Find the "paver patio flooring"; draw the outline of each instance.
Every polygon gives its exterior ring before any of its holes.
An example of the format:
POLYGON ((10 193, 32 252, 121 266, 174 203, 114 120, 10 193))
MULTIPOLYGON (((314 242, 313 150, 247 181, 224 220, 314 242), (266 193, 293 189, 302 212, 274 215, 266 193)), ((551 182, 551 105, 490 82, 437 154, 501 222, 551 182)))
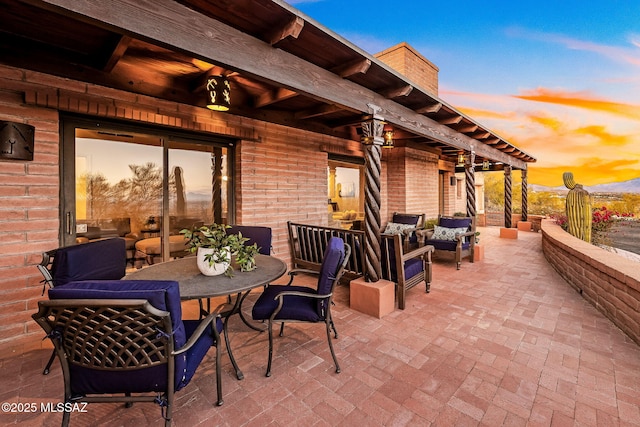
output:
MULTIPOLYGON (((266 379, 267 335, 250 330, 237 319, 230 322, 230 336, 235 355, 246 377, 237 381, 225 351, 222 358, 224 406, 215 406, 214 352, 205 359, 190 385, 176 394, 175 426, 509 426, 640 426, 640 348, 561 279, 541 254, 541 234, 520 232, 517 240, 499 238, 499 228, 482 228, 480 237, 485 248, 485 260, 471 264, 465 259, 458 272, 452 259, 436 258, 430 295, 420 285, 407 293, 407 308, 378 319, 348 309, 348 286, 339 286, 333 311, 340 338, 334 342, 342 373, 336 375, 322 325, 287 324, 284 337, 276 337, 272 376, 266 379)), ((2 402, 58 402, 62 394, 62 376, 57 363, 47 377, 40 373, 51 352, 44 349, 4 357, 0 362, 2 402)), ((90 404, 87 413, 72 413, 71 426, 128 426, 161 425, 160 409, 156 405, 139 403, 128 409, 116 404, 90 404)), ((60 424, 61 414, 39 413, 27 414, 0 414, 0 425, 16 423, 27 426, 52 426, 60 424)))

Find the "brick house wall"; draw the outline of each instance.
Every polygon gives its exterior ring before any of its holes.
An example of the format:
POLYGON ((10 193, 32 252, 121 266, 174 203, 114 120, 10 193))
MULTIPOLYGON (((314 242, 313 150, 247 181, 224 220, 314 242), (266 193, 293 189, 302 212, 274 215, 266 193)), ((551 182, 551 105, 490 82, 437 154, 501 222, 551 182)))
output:
MULTIPOLYGON (((364 155, 358 141, 348 141, 190 106, 15 68, 0 66, 0 120, 31 124, 35 127, 34 161, 0 161, 0 256, 0 346, 6 350, 27 349, 41 346, 42 331, 29 316, 36 311, 37 301, 43 298, 41 276, 34 266, 41 261, 41 252, 59 247, 60 161, 60 111, 210 133, 237 139, 236 150, 236 217, 238 223, 272 226, 274 254, 289 263, 289 249, 286 230, 286 220, 327 225, 327 165, 328 153, 356 156, 364 155)), ((437 179, 437 166, 433 163, 421 164, 427 157, 416 149, 412 159, 404 162, 400 150, 392 156, 393 166, 387 165, 384 157, 381 173, 381 216, 383 225, 394 210, 409 210, 413 212, 427 212, 437 206, 437 179), (402 165, 409 179, 399 177, 395 165, 402 165), (430 170, 435 177, 429 178, 430 170)))

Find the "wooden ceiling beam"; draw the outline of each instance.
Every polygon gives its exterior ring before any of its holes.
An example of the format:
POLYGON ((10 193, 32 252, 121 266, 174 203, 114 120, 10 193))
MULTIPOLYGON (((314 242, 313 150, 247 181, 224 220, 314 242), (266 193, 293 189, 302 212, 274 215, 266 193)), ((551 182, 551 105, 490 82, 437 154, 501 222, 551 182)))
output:
POLYGON ((444 105, 441 103, 435 103, 437 104, 433 104, 422 107, 414 110, 416 113, 421 114, 437 113, 442 107, 444 105))
POLYGON ((407 96, 413 91, 414 87, 410 85, 406 85, 401 87, 384 90, 379 93, 387 99, 392 99, 407 96))
POLYGON ((353 76, 357 74, 366 74, 371 66, 371 60, 365 58, 346 64, 333 68, 331 71, 343 78, 347 78, 353 76))
POLYGON ((455 116, 441 119, 437 119, 437 122, 444 125, 452 125, 457 124, 461 122, 463 118, 463 116, 455 116))
POLYGON ((344 110, 342 108, 334 105, 322 105, 322 106, 308 110, 300 111, 294 114, 295 119, 308 119, 323 116, 344 110))
POLYGON ((473 124, 469 124, 469 125, 458 127, 457 130, 464 133, 472 133, 476 131, 479 127, 478 125, 473 124))
POLYGON ((304 19, 298 16, 294 16, 285 26, 275 29, 271 34, 267 35, 266 40, 268 40, 271 45, 275 45, 280 42, 287 38, 293 38, 297 39, 299 35, 304 27, 305 23, 304 19))
POLYGON ((123 56, 132 40, 129 36, 124 35, 119 37, 118 41, 115 47, 111 53, 105 64, 102 68, 102 71, 110 73, 118 62, 123 56))
POLYGON ((257 108, 260 108, 298 96, 298 93, 284 88, 278 88, 271 91, 266 92, 257 98, 254 106, 257 108))

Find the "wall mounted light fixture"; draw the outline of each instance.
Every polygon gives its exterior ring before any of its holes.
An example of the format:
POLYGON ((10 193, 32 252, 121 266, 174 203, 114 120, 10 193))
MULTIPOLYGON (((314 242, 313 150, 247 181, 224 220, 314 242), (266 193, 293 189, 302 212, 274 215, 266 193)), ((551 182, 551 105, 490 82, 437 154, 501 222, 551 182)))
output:
POLYGON ((212 110, 217 111, 228 111, 231 105, 230 86, 228 79, 224 76, 217 75, 213 76, 209 76, 207 79, 206 89, 208 98, 207 101, 207 107, 212 110))
POLYGON ((490 170, 490 164, 489 160, 484 160, 482 164, 482 170, 486 171, 490 170))
POLYGON ((392 130, 384 130, 383 135, 384 141, 382 145, 382 148, 394 148, 394 144, 393 139, 394 131, 392 130))
POLYGON ((458 154, 457 161, 457 165, 460 166, 464 166, 465 164, 466 159, 464 153, 462 152, 458 154))

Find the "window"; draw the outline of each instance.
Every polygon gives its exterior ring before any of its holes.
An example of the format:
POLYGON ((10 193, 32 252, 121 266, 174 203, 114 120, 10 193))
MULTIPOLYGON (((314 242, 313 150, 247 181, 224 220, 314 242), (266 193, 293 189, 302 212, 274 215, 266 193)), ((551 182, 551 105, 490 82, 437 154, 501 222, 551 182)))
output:
POLYGON ((162 241, 159 259, 168 260, 172 252, 163 248, 170 248, 181 229, 214 222, 233 222, 233 197, 232 190, 233 174, 231 169, 233 152, 230 141, 195 134, 170 132, 155 128, 139 127, 112 122, 98 122, 74 118, 65 118, 63 129, 63 196, 61 201, 64 217, 62 223, 63 245, 111 236, 133 236, 137 240, 157 238, 162 241))

